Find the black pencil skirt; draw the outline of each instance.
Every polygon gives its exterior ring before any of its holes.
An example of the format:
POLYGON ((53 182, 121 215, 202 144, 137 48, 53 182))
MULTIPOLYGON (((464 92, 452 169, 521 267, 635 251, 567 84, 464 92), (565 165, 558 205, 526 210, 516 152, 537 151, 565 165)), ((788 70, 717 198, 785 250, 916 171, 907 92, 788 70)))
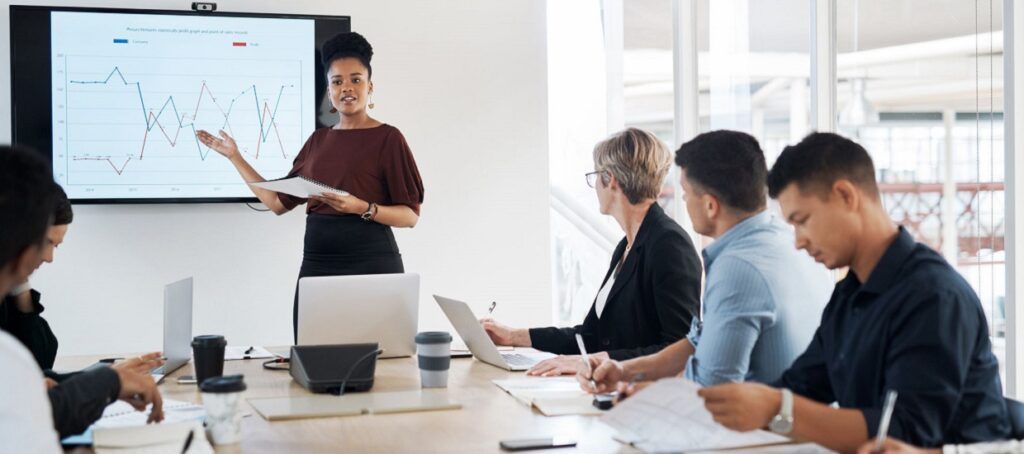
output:
MULTIPOLYGON (((303 259, 298 278, 321 276, 356 275, 404 273, 404 265, 391 227, 374 222, 365 221, 356 215, 331 215, 312 213, 307 215, 303 259)), ((298 316, 298 283, 297 281, 293 311, 293 335, 297 344, 298 316)))

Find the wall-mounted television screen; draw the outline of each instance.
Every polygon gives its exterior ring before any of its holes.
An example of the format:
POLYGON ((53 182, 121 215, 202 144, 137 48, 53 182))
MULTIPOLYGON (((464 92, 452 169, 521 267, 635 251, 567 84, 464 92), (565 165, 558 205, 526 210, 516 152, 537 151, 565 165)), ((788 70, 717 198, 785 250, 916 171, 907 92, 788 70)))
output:
POLYGON ((256 200, 230 162, 196 140, 196 130, 225 131, 235 138, 246 160, 268 179, 286 175, 297 152, 316 126, 326 85, 317 47, 330 36, 350 30, 350 17, 211 12, 50 7, 11 5, 11 12, 12 143, 27 146, 45 154, 52 163, 55 178, 75 203, 247 202, 256 200))

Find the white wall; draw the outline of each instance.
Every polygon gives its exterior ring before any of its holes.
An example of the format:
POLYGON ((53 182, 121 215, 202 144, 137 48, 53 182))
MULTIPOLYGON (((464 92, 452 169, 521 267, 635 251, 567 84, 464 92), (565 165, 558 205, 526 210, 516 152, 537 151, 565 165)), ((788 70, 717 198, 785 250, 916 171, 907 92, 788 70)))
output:
MULTIPOLYGON (((482 308, 493 299, 500 302, 496 315, 516 325, 551 322, 550 302, 545 1, 488 1, 311 1, 233 0, 217 2, 220 10, 231 11, 352 15, 353 30, 364 34, 374 46, 375 117, 401 128, 411 145, 424 179, 426 194, 422 217, 416 229, 395 232, 408 270, 422 274, 420 328, 451 329, 430 296, 434 293, 467 299, 482 308)), ((60 355, 145 351, 161 348, 162 285, 188 275, 196 276, 195 334, 223 333, 232 344, 288 345, 291 341, 291 309, 295 281, 301 258, 304 212, 293 212, 281 217, 252 211, 243 204, 195 205, 76 206, 74 223, 53 264, 43 265, 32 281, 44 294, 45 315, 60 339, 60 355)), ((189 0, 141 2, 104 1, 54 2, 62 5, 188 9, 189 0)), ((10 141, 10 71, 0 71, 0 141, 10 141)), ((9 62, 9 29, 0 30, 0 61, 9 62)), ((8 7, 2 8, 0 22, 7 28, 8 7)))

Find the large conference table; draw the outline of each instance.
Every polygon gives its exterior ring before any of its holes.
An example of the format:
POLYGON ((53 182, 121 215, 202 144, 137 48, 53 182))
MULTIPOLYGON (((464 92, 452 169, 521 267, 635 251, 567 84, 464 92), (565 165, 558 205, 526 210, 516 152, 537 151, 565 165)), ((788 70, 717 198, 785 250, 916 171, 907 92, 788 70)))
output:
MULTIPOLYGON (((397 453, 406 452, 500 452, 499 440, 553 436, 574 438, 579 443, 575 449, 556 450, 562 452, 576 451, 589 453, 638 452, 633 448, 615 441, 612 430, 593 416, 569 416, 547 417, 520 402, 493 384, 490 380, 517 377, 523 374, 503 370, 470 358, 452 359, 447 391, 453 400, 461 404, 462 409, 413 413, 336 417, 268 422, 246 403, 241 409, 249 415, 242 419, 242 443, 235 445, 217 446, 217 453, 266 453, 375 452, 397 453)), ((307 396, 311 394, 293 381, 288 372, 267 370, 262 367, 263 360, 225 361, 224 375, 243 374, 248 387, 244 398, 307 396)), ((414 358, 378 359, 374 386, 370 392, 416 390, 420 388, 418 365, 414 358)), ((195 385, 177 384, 177 376, 193 374, 191 362, 165 378, 159 389, 165 398, 201 403, 201 395, 195 385)), ((56 369, 72 370, 87 366, 100 358, 95 356, 59 357, 56 369)), ((808 450, 806 444, 762 449, 758 452, 787 452, 808 450)), ((286 349, 270 348, 274 353, 284 353, 286 349)))

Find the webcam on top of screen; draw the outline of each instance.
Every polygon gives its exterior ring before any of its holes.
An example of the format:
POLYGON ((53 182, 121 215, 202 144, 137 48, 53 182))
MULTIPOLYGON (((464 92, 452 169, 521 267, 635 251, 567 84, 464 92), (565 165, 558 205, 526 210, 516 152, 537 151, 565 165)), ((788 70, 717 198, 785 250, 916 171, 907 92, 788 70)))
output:
POLYGON ((192 10, 202 12, 211 12, 216 11, 217 7, 216 3, 212 2, 192 2, 191 7, 192 10))

